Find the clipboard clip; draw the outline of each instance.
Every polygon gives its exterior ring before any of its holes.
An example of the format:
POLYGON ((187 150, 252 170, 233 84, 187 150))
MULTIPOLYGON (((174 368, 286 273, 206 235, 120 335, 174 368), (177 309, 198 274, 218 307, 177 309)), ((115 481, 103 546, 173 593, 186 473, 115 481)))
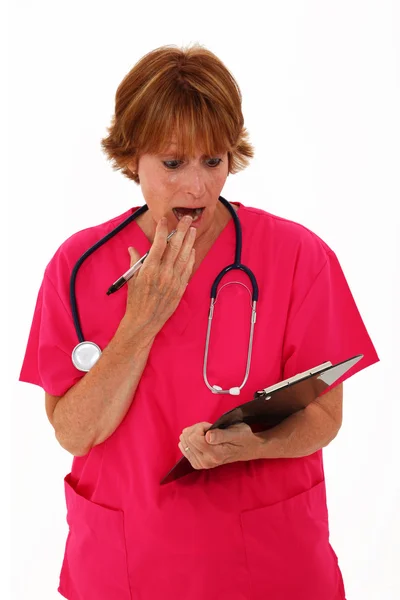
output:
POLYGON ((256 392, 254 395, 254 399, 258 399, 265 394, 267 395, 280 389, 291 385, 297 381, 301 380, 316 374, 332 366, 331 361, 327 361, 313 368, 298 374, 278 383, 256 392))

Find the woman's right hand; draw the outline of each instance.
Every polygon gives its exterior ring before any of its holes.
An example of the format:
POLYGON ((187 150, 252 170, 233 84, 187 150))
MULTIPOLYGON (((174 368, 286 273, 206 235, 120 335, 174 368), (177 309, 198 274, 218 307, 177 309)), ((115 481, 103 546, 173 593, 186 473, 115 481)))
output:
MULTIPOLYGON (((127 283, 128 289, 127 304, 124 320, 140 328, 144 327, 150 334, 155 336, 178 307, 180 300, 184 293, 193 269, 195 258, 195 251, 193 247, 196 237, 196 229, 190 226, 193 220, 190 216, 185 216, 178 223, 177 230, 168 243, 166 242, 168 236, 167 221, 162 219, 157 224, 154 241, 149 253, 140 269, 127 283)), ((134 248, 129 248, 131 267, 141 257, 134 248)))

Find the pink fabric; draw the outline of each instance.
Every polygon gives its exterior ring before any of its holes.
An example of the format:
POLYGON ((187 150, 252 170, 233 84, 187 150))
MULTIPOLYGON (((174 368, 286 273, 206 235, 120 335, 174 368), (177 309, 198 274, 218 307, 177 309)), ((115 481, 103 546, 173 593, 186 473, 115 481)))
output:
MULTIPOLYGON (((211 421, 237 404, 238 397, 214 396, 203 383, 202 368, 211 283, 222 268, 233 262, 235 242, 234 225, 230 220, 193 277, 177 309, 156 338, 130 410, 115 433, 83 457, 75 457, 65 485, 69 531, 58 591, 70 600, 151 600, 184 598, 188 600, 344 600, 345 594, 338 560, 330 544, 322 452, 302 458, 240 462, 194 473, 165 487, 158 484, 179 457, 178 440, 183 428, 201 421, 211 421)), ((250 377, 238 401, 251 400, 254 391, 328 360, 335 363, 360 353, 365 356, 343 379, 379 361, 335 254, 318 236, 296 223, 241 204, 238 213, 243 229, 243 261, 257 276, 260 292, 250 377)), ((20 379, 42 386, 49 394, 63 395, 83 375, 72 366, 70 354, 77 341, 69 304, 69 276, 76 261, 87 248, 129 215, 130 211, 111 221, 75 234, 60 247, 47 268, 39 295, 20 379)), ((135 221, 85 261, 78 275, 76 289, 84 336, 105 348, 125 311, 126 287, 108 298, 105 293, 109 285, 129 266, 127 247, 132 244, 143 255, 151 245, 135 221)), ((208 365, 209 382, 226 387, 240 385, 245 372, 250 316, 250 296, 241 285, 228 286, 220 292, 215 310, 208 365)), ((239 281, 250 287, 246 274, 233 272, 221 282, 239 281)))

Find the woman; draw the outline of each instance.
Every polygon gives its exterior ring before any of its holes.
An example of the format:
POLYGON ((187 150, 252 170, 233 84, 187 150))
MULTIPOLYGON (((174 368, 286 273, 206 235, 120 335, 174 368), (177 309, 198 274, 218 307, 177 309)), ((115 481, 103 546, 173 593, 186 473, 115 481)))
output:
POLYGON ((137 207, 107 222, 77 233, 63 243, 47 266, 40 291, 20 379, 42 386, 46 394, 46 410, 60 444, 74 456, 71 472, 65 478, 69 531, 58 592, 70 600, 157 600, 161 598, 193 600, 344 600, 345 592, 336 556, 329 543, 322 450, 338 433, 342 421, 342 380, 379 360, 334 253, 317 235, 298 224, 241 203, 225 204, 219 197, 228 176, 244 168, 253 154, 243 123, 240 89, 224 65, 209 51, 197 46, 183 50, 164 46, 144 56, 121 82, 116 94, 115 116, 102 146, 115 167, 139 185, 148 208, 84 260, 77 273, 73 267, 84 252, 136 211, 137 207), (212 393, 210 386, 217 384, 224 389, 240 385, 246 371, 251 309, 251 285, 243 271, 231 271, 220 285, 205 372, 203 366, 211 286, 218 273, 233 261, 236 237, 232 211, 236 213, 243 231, 242 263, 249 266, 257 279, 259 296, 250 373, 240 392, 240 402, 251 400, 255 391, 329 360, 334 364, 360 353, 365 357, 318 400, 272 429, 254 434, 246 424, 206 433, 212 421, 239 403, 236 395, 212 393), (84 339, 95 341, 104 352, 87 373, 78 370, 71 361, 71 352, 78 342, 69 295, 71 272, 84 339), (182 454, 191 462, 194 472, 165 486, 159 483, 182 454), (115 294, 105 294, 111 283, 149 250, 149 255, 133 278, 115 294), (167 235, 176 228, 168 244, 167 235))

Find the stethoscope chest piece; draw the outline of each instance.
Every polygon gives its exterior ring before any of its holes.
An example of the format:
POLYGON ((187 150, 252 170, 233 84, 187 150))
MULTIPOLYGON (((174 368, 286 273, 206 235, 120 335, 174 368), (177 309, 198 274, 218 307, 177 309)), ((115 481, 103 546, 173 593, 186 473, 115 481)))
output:
POLYGON ((79 370, 84 372, 88 372, 91 368, 97 361, 101 354, 101 350, 99 346, 93 342, 83 341, 76 345, 72 352, 72 361, 75 367, 79 370))

